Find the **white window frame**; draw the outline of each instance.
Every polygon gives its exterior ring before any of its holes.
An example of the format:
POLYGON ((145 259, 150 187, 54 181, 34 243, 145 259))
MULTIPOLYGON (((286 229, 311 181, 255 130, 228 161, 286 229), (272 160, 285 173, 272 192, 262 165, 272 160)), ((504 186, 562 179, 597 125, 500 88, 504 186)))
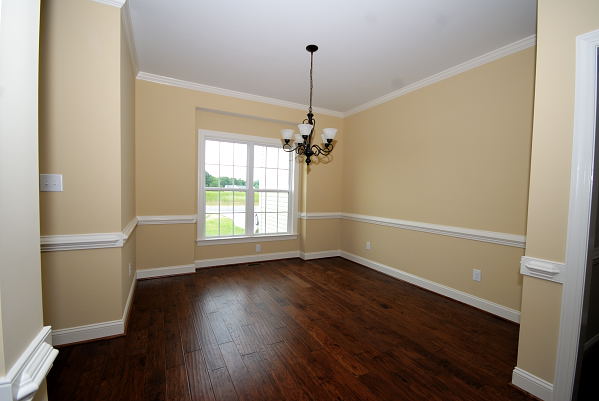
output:
MULTIPOLYGON (((288 232, 272 234, 251 234, 223 237, 205 237, 205 230, 205 169, 204 152, 206 140, 224 141, 248 144, 247 174, 246 182, 248 186, 246 199, 253 199, 255 190, 253 186, 253 145, 272 146, 282 146, 280 139, 201 129, 198 132, 198 141, 197 164, 198 168, 197 215, 197 233, 196 244, 200 246, 210 245, 285 240, 297 239, 297 229, 299 189, 299 170, 294 157, 290 157, 289 172, 290 180, 289 191, 279 191, 283 192, 289 192, 290 206, 288 213, 288 232)), ((251 210, 246 210, 246 228, 248 219, 254 220, 253 202, 250 202, 251 210)), ((277 192, 275 189, 267 192, 277 192)))

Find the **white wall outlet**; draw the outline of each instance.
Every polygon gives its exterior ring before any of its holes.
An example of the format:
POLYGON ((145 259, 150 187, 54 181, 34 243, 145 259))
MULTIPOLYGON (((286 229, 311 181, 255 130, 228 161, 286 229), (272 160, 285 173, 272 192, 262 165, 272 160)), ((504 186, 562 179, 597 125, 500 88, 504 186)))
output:
POLYGON ((256 244, 256 252, 261 252, 262 248, 261 249, 261 244, 256 244))
POLYGON ((366 241, 365 248, 366 250, 370 250, 372 249, 371 242, 372 241, 366 241))
POLYGON ((477 269, 473 269, 472 274, 472 279, 475 281, 480 282, 481 280, 481 270, 477 269))
POLYGON ((40 174, 39 189, 42 192, 63 192, 63 187, 62 174, 40 174))
POLYGON ((129 277, 131 276, 132 272, 132 265, 130 262, 128 266, 129 277))

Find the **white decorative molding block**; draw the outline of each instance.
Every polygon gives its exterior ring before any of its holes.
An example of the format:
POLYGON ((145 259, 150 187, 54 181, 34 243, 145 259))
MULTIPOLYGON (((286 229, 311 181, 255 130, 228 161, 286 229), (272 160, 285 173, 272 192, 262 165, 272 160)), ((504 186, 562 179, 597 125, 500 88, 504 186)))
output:
POLYGON ((58 353, 58 351, 52 347, 50 335, 51 333, 51 327, 45 326, 40 331, 4 377, 0 377, 0 401, 28 401, 32 400, 40 385, 46 376, 52 365, 58 353))
POLYGON ((520 318, 520 312, 518 311, 455 289, 420 277, 366 258, 343 251, 341 251, 341 257, 355 262, 362 265, 390 276, 426 289, 439 294, 493 314, 514 322, 518 323, 520 318))
POLYGON ((188 264, 190 265, 185 265, 162 267, 156 268, 142 269, 138 269, 136 273, 137 279, 141 279, 163 277, 184 274, 194 273, 196 268, 195 264, 188 264))
POLYGON ((553 384, 550 383, 520 368, 516 367, 513 371, 512 378, 512 384, 544 401, 549 401, 553 399, 553 384))
MULTIPOLYGON (((240 99, 263 103, 299 110, 305 111, 308 106, 279 99, 272 98, 236 91, 215 87, 165 76, 158 75, 140 71, 137 75, 137 79, 191 90, 227 96, 240 99)), ((341 112, 317 107, 312 107, 315 113, 328 115, 341 118, 345 115, 341 112)))
POLYGON ((525 256, 521 257, 521 268, 520 270, 521 274, 556 282, 563 283, 563 272, 566 264, 542 259, 525 256))
POLYGON ((155 216, 137 216, 139 226, 140 225, 165 224, 195 224, 197 220, 197 215, 159 215, 155 216))

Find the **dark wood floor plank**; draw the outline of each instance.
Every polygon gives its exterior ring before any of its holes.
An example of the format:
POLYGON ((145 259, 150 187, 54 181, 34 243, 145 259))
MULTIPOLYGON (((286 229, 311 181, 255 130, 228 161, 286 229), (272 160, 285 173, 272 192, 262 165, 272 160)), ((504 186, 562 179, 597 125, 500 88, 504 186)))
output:
POLYGON ((196 274, 139 281, 125 337, 62 348, 48 377, 49 401, 94 400, 138 401, 145 400, 219 401, 254 400, 324 401, 333 400, 355 401, 398 400, 420 401, 532 400, 509 385, 517 354, 518 326, 478 310, 339 258, 307 261, 292 259, 200 270, 196 274))

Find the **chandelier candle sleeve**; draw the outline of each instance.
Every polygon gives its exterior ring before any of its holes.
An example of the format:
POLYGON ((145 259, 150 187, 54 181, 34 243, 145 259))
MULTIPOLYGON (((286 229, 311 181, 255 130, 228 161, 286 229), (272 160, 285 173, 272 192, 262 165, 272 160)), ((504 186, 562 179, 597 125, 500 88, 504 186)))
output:
POLYGON ((321 136, 324 149, 315 143, 312 143, 312 137, 316 123, 312 109, 313 81, 313 60, 314 52, 318 51, 318 46, 311 44, 305 48, 310 54, 310 81, 309 104, 307 118, 300 124, 298 124, 299 134, 295 133, 292 129, 285 129, 281 130, 281 135, 284 142, 283 149, 288 152, 295 152, 299 156, 304 156, 306 164, 310 165, 312 157, 327 156, 333 151, 333 141, 338 130, 334 128, 324 128, 321 136), (296 140, 292 146, 292 138, 296 140))

